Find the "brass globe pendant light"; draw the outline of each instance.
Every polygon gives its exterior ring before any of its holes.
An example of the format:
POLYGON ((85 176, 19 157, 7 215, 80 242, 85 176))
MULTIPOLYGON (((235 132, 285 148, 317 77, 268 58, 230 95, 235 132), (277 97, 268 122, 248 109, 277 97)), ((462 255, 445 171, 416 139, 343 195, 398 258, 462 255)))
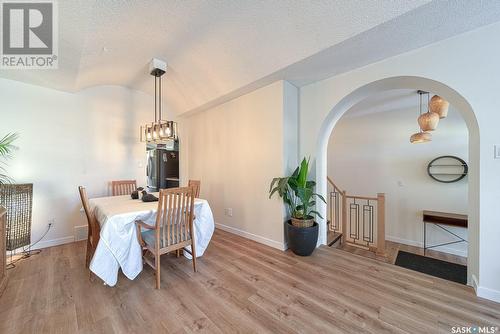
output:
POLYGON ((429 109, 429 111, 438 114, 440 119, 447 117, 449 106, 449 102, 437 95, 434 95, 431 99, 428 105, 429 109))
MULTIPOLYGON (((421 126, 420 127, 420 131, 416 133, 413 134, 410 138, 410 143, 423 143, 432 141, 432 135, 428 132, 424 131, 421 126)), ((422 95, 428 93, 426 92, 418 90, 420 106, 419 104, 419 115, 420 113, 419 119, 419 121, 422 116, 422 95)), ((419 124, 420 125, 420 121, 419 124)))
POLYGON ((421 113, 418 119, 418 123, 422 131, 426 132, 429 131, 434 131, 437 127, 439 122, 440 116, 436 113, 432 112, 428 110, 427 112, 422 114, 422 95, 425 94, 427 95, 428 103, 427 105, 429 105, 429 92, 419 91, 418 92, 420 96, 420 113, 421 113))

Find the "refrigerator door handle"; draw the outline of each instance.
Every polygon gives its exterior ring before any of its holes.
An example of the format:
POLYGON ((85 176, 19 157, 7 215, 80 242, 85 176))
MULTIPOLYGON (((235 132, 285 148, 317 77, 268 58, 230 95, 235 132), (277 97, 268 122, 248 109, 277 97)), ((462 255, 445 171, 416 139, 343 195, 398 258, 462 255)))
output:
POLYGON ((146 171, 146 175, 149 176, 150 176, 151 172, 152 164, 152 158, 150 157, 149 156, 148 163, 146 171))

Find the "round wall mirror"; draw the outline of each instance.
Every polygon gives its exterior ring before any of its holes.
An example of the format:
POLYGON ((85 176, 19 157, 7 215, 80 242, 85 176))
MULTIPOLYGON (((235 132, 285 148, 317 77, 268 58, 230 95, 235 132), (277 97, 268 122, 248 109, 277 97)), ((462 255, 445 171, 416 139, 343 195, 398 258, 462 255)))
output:
POLYGON ((458 157, 454 156, 441 156, 434 159, 428 164, 427 169, 428 175, 433 179, 439 182, 446 183, 451 183, 459 181, 465 177, 468 173, 468 166, 466 162, 462 159, 458 157))

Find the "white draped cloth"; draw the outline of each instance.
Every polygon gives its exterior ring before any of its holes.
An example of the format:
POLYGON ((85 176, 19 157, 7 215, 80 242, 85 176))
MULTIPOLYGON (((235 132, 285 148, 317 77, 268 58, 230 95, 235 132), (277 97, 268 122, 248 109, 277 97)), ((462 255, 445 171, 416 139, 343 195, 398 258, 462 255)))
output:
MULTIPOLYGON (((118 196, 89 199, 90 208, 101 226, 100 239, 90 265, 90 270, 103 280, 108 286, 113 286, 117 283, 118 271, 120 267, 126 277, 132 280, 143 270, 142 250, 137 238, 137 231, 134 221, 141 220, 150 225, 155 225, 158 202, 146 202, 131 199, 130 195, 118 196)), ((214 231, 214 220, 208 201, 201 199, 195 199, 195 209, 194 232, 197 257, 202 256, 210 241, 214 231)), ((188 253, 184 252, 186 257, 191 258, 188 253)))

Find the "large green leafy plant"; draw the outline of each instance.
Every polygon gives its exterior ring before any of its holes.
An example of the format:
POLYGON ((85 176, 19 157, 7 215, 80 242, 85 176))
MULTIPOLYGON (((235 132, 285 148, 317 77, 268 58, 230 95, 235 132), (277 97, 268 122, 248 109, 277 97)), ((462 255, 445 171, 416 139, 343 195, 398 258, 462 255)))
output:
POLYGON ((309 160, 304 159, 291 176, 285 177, 274 178, 271 183, 269 193, 269 199, 275 194, 278 194, 283 200, 286 205, 288 212, 292 218, 301 219, 311 219, 316 215, 323 219, 320 213, 314 210, 317 198, 326 203, 325 199, 320 195, 314 192, 316 182, 307 180, 309 172, 309 160))
POLYGON ((3 137, 0 141, 0 184, 10 183, 13 180, 4 173, 6 173, 5 168, 6 160, 12 156, 12 152, 17 148, 12 143, 18 138, 18 134, 14 133, 9 133, 3 137))

